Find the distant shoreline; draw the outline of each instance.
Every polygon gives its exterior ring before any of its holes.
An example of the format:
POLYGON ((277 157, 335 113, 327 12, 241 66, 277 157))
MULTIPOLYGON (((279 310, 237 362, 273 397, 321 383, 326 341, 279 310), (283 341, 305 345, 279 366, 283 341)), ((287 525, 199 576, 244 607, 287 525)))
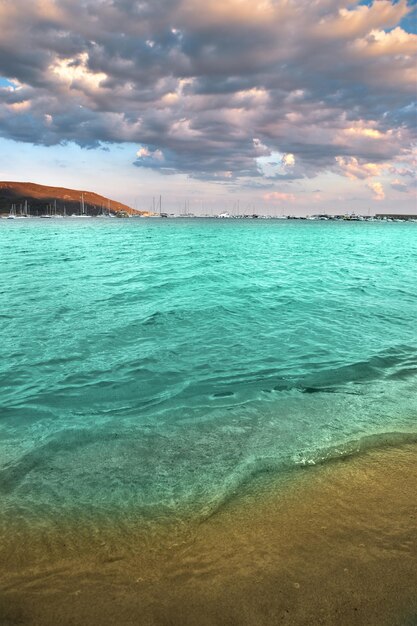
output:
POLYGON ((40 215, 34 216, 18 215, 12 218, 6 213, 0 214, 0 219, 4 220, 9 219, 13 220, 43 219, 45 218, 54 220, 58 218, 64 218, 67 220, 91 218, 93 220, 112 217, 138 219, 174 219, 178 220, 191 219, 232 220, 263 220, 286 221, 305 221, 310 222, 325 221, 349 223, 354 222, 364 222, 368 223, 383 222, 417 222, 417 215, 409 215, 405 216, 390 214, 370 217, 362 215, 354 216, 334 216, 330 215, 322 216, 286 216, 264 215, 260 214, 252 215, 177 215, 173 214, 165 215, 137 214, 139 215, 125 214, 119 212, 118 214, 106 215, 79 215, 75 214, 69 215, 40 215))

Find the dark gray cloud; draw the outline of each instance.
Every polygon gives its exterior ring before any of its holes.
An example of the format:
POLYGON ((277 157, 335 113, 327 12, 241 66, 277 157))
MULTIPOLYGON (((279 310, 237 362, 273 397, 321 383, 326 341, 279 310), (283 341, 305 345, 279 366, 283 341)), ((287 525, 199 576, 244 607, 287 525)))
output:
POLYGON ((0 74, 15 82, 16 88, 0 88, 0 135, 22 141, 51 145, 72 141, 88 148, 107 143, 134 142, 138 147, 137 165, 169 173, 184 172, 197 178, 232 181, 237 178, 290 180, 317 175, 320 170, 365 173, 373 170, 362 166, 367 163, 381 163, 404 157, 415 139, 414 79, 417 37, 397 27, 410 10, 405 1, 380 0, 369 6, 338 0, 172 0, 76 0, 4 0, 0 4, 0 74), (292 155, 284 165, 275 155, 292 155), (270 155, 269 168, 262 168, 262 159, 270 155))

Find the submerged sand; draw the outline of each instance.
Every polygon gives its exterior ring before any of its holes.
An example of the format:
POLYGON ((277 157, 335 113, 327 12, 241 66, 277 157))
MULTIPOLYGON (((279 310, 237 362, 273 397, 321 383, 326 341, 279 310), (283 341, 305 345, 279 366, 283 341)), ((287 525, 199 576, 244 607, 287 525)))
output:
POLYGON ((2 626, 20 624, 37 626, 154 625, 172 626, 263 625, 273 624, 347 626, 411 626, 417 624, 417 453, 416 443, 365 452, 360 456, 299 470, 287 475, 261 475, 208 519, 165 528, 143 529, 132 514, 128 519, 105 517, 92 520, 49 518, 38 524, 28 519, 24 522, 2 518, 0 561, 0 622, 2 626))

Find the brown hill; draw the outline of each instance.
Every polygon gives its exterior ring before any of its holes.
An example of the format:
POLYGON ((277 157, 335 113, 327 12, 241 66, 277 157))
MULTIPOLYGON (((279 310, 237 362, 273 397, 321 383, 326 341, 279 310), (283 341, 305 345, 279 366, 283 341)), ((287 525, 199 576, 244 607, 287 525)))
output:
POLYGON ((135 210, 128 206, 100 195, 93 192, 55 187, 23 182, 7 182, 0 182, 0 213, 9 213, 13 203, 16 207, 18 213, 24 207, 26 200, 29 208, 29 213, 33 216, 42 215, 51 211, 55 211, 55 202, 57 213, 61 214, 65 212, 69 215, 74 213, 79 214, 81 210, 81 203, 83 197, 85 210, 90 215, 97 215, 103 211, 108 212, 135 215, 143 213, 135 210))

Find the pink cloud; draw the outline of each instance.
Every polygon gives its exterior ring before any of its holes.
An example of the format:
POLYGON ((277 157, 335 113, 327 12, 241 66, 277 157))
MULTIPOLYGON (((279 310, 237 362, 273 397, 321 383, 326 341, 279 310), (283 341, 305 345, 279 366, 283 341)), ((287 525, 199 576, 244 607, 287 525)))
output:
POLYGON ((263 199, 269 202, 279 202, 283 201, 288 202, 293 202, 296 200, 295 195, 291 193, 279 192, 270 192, 263 195, 263 199))
POLYGON ((362 163, 355 157, 345 157, 338 156, 335 159, 343 175, 353 180, 356 179, 364 179, 380 175, 383 170, 387 167, 386 164, 378 164, 369 162, 362 163))

